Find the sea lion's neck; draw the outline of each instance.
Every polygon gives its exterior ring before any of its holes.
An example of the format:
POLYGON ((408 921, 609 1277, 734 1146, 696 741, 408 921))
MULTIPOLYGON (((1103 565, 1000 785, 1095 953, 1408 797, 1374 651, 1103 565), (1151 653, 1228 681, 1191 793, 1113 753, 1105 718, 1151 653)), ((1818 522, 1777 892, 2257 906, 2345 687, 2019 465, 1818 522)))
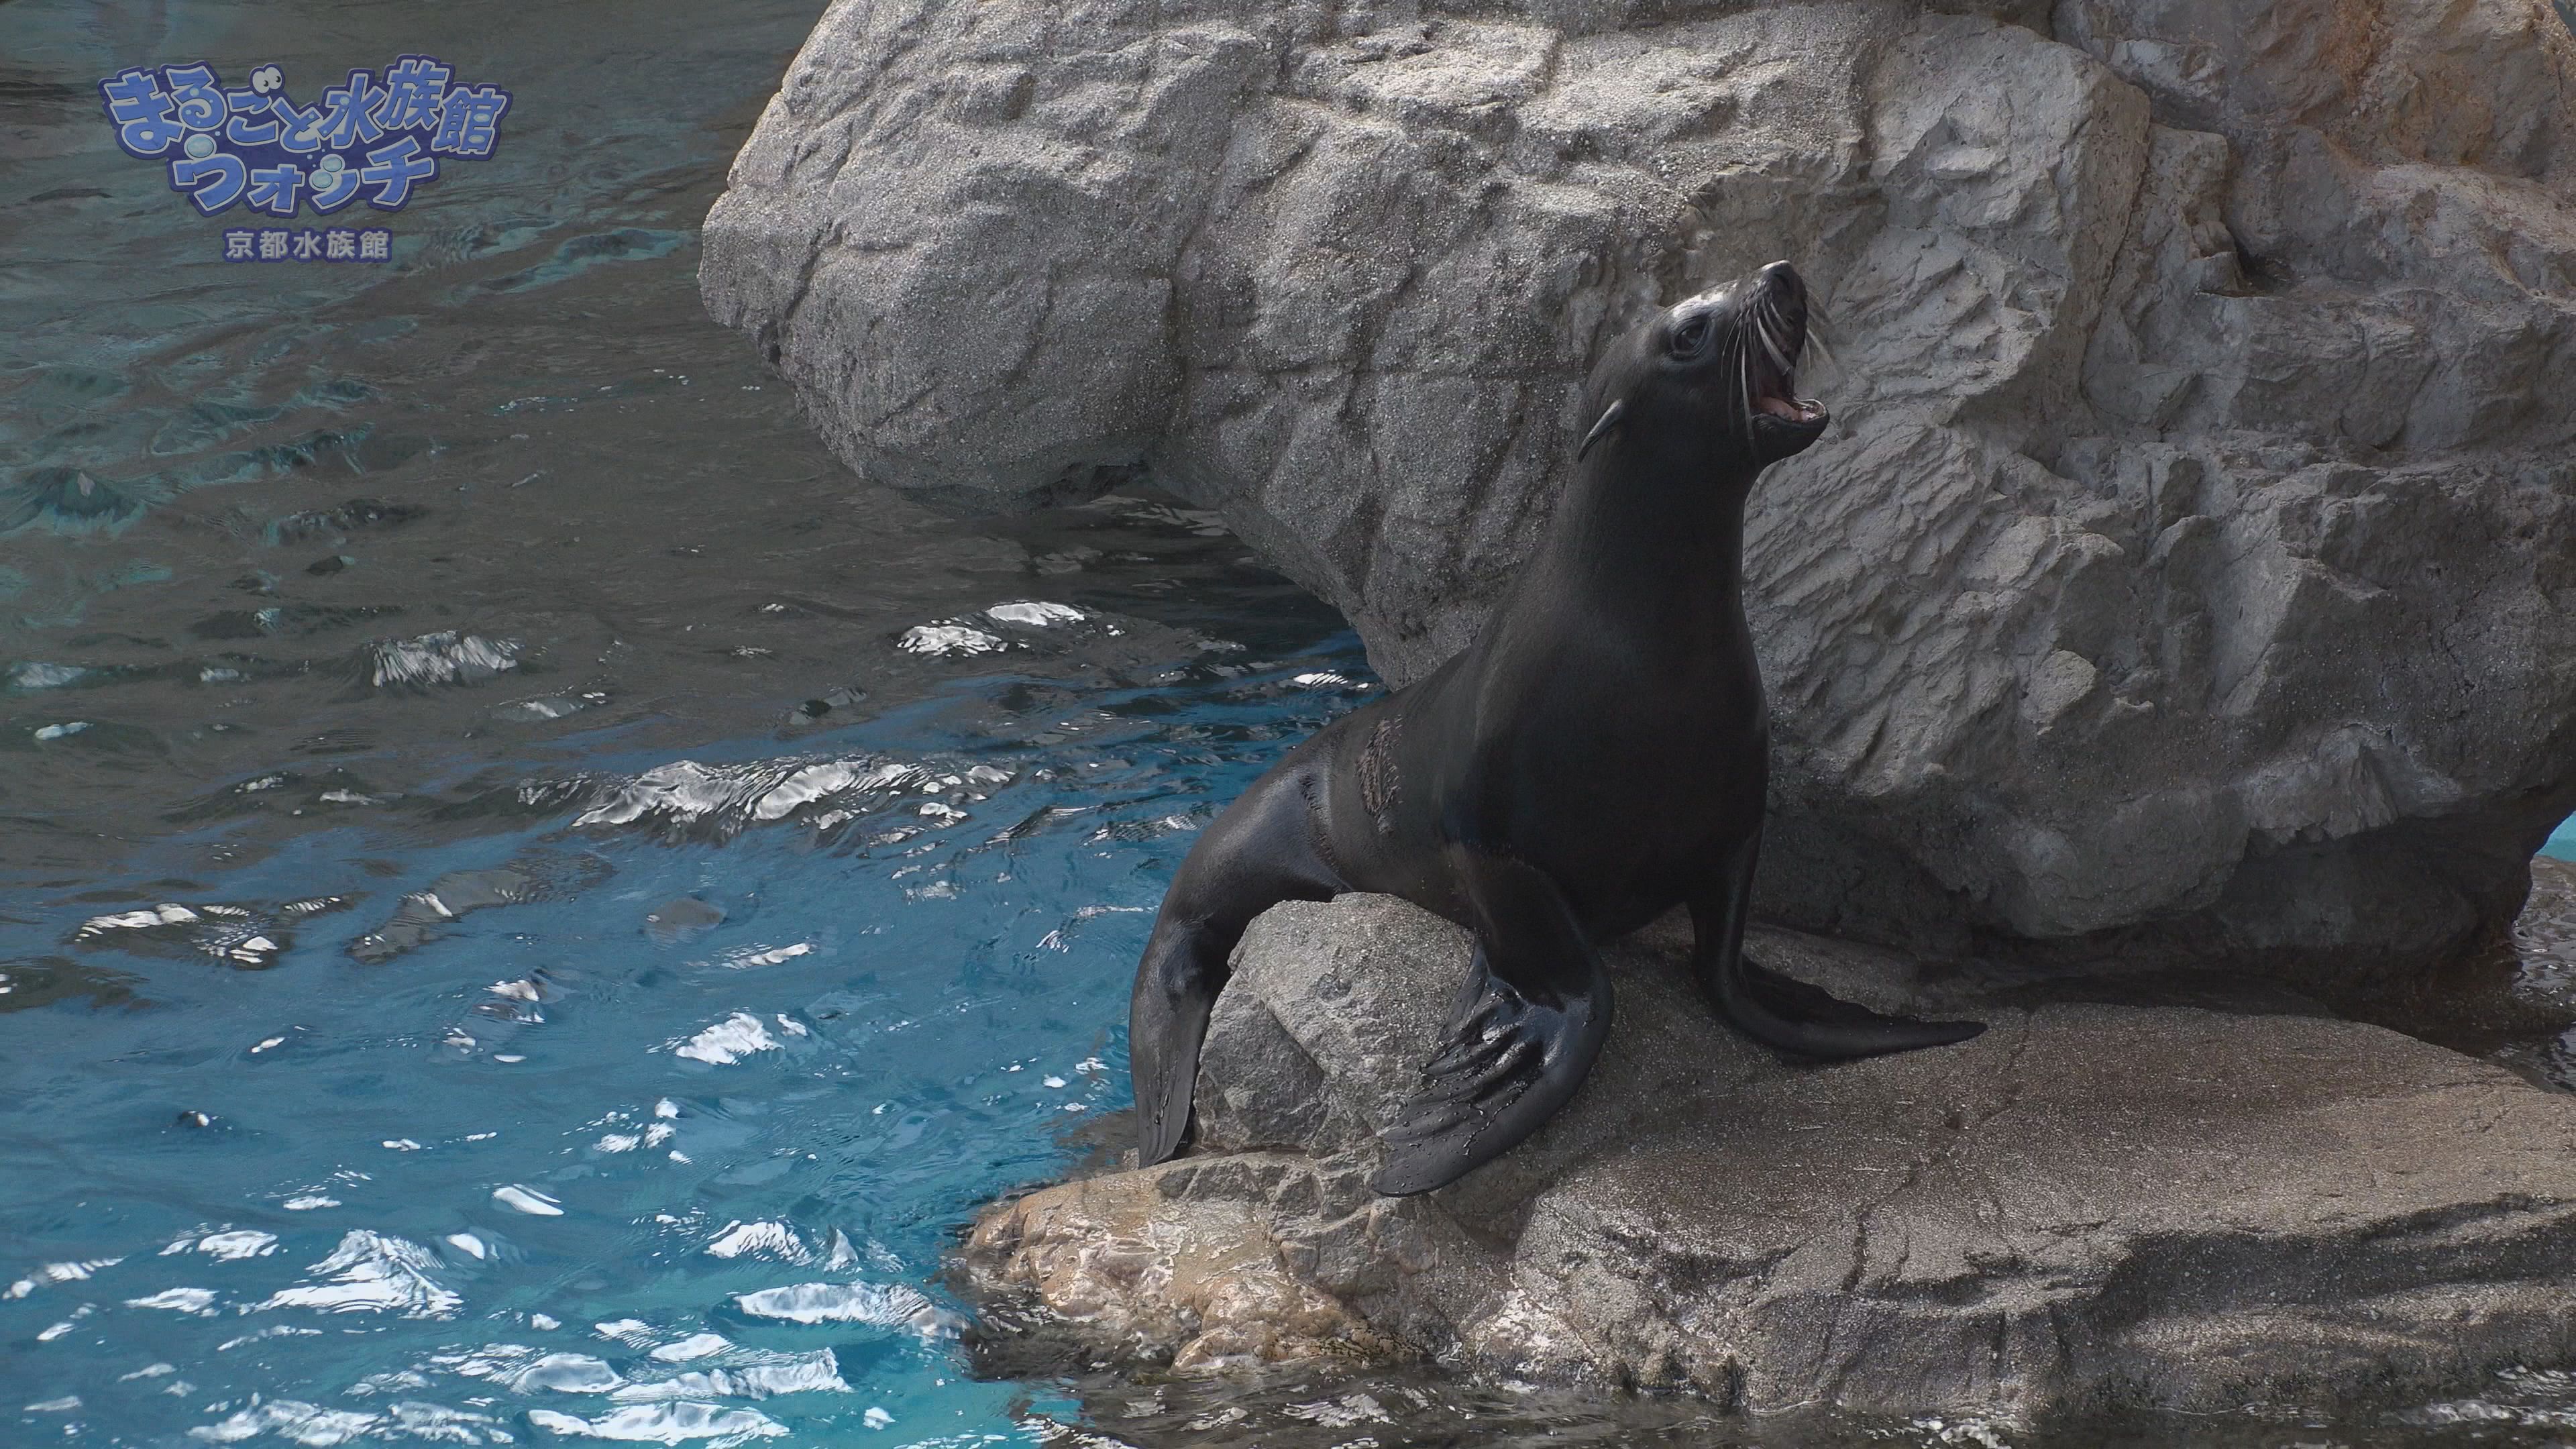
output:
POLYGON ((1570 484, 1532 568, 1535 583, 1560 597, 1580 597, 1608 617, 1596 622, 1619 627, 1642 639, 1666 639, 1687 646, 1699 643, 1710 630, 1732 635, 1744 628, 1741 592, 1743 513, 1755 470, 1720 471, 1706 457, 1640 456, 1636 450, 1623 449, 1585 461, 1570 484))

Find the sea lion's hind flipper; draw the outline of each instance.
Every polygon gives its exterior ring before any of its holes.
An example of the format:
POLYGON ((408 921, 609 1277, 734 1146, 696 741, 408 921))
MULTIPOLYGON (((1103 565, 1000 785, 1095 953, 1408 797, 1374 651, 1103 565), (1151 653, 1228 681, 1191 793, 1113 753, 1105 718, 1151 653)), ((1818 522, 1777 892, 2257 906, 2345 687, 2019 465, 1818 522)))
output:
POLYGON ((1883 1014, 1746 959, 1739 952, 1736 991, 1718 993, 1720 1008, 1730 1022, 1754 1038, 1785 1052, 1825 1059, 1848 1059, 1950 1044, 1971 1039, 1986 1028, 1976 1021, 1934 1021, 1883 1014))
POLYGON ((1779 1051, 1823 1060, 1850 1059, 1957 1043, 1981 1034, 1985 1025, 1971 1021, 1929 1021, 1882 1014, 1749 961, 1742 946, 1759 846, 1758 830, 1730 855, 1691 906, 1696 938, 1696 969, 1714 1007, 1730 1024, 1754 1040, 1779 1051))
POLYGON ((1483 858, 1464 872, 1479 925, 1478 944, 1468 981, 1437 1052, 1423 1068, 1423 1085, 1382 1139, 1389 1153, 1372 1185, 1381 1193, 1398 1196, 1430 1191, 1499 1156, 1531 1135, 1570 1099, 1600 1054, 1612 1013, 1611 991, 1599 959, 1554 884, 1521 862, 1483 858))

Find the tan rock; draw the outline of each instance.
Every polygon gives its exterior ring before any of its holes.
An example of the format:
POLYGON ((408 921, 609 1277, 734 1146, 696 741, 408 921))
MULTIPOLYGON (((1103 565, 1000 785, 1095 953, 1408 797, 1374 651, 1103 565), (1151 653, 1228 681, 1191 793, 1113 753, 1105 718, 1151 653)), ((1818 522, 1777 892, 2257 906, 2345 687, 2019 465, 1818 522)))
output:
POLYGON ((985 1210, 969 1235, 964 1256, 969 1272, 989 1291, 1027 1290, 1049 1311, 1141 1357, 1167 1357, 1176 1370, 1206 1369, 1233 1364, 1397 1357, 1398 1347, 1285 1263, 1264 1217, 1244 1202, 1174 1196, 1198 1165, 1176 1164, 1147 1171, 1116 1174, 1044 1189, 985 1210))

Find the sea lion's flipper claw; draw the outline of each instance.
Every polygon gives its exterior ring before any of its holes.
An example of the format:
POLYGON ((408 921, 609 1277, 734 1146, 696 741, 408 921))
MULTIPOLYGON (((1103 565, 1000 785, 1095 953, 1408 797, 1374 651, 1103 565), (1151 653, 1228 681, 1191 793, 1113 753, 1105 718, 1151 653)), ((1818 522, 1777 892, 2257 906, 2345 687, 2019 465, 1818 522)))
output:
POLYGON ((1607 1035, 1611 1012, 1610 986, 1596 953, 1553 881, 1525 863, 1460 850, 1452 859, 1474 908, 1478 944, 1468 981, 1436 1052, 1424 1069, 1421 1089, 1382 1136, 1389 1153, 1372 1186, 1381 1193, 1406 1196, 1443 1186, 1523 1141, 1562 1107, 1589 1072, 1607 1035))
POLYGON ((1442 1137, 1475 1118, 1477 1114, 1469 1104, 1446 1099, 1418 1099, 1407 1105, 1407 1115, 1395 1126, 1387 1130, 1382 1139, 1391 1149, 1400 1150, 1442 1137))
POLYGON ((1478 1064, 1490 1062, 1499 1054, 1508 1038, 1502 1034, 1490 1032, 1479 1027, 1471 1027, 1472 1034, 1462 1039, 1454 1040, 1421 1069, 1426 1080, 1452 1076, 1478 1064))
POLYGON ((1452 1023, 1450 1044, 1426 1067, 1421 1091, 1405 1105, 1397 1123, 1381 1135, 1389 1154, 1373 1184, 1380 1193, 1405 1196, 1443 1186, 1523 1141, 1561 1107, 1587 1074, 1604 1038, 1609 1007, 1606 979, 1595 992, 1569 993, 1552 1005, 1532 1004, 1484 970, 1480 958, 1478 974, 1492 993, 1476 1008, 1492 1021, 1474 1036, 1453 1035, 1471 1024, 1465 1019, 1452 1023))

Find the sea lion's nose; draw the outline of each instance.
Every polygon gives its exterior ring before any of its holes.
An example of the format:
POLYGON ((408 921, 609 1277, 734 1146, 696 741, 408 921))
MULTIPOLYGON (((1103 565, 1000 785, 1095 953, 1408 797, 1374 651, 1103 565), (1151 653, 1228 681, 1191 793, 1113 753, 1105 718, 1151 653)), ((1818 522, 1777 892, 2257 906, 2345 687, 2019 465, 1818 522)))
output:
POLYGON ((1757 274, 1758 281, 1766 287, 1777 291, 1787 298, 1803 300, 1805 292, 1803 280, 1789 261, 1782 259, 1766 265, 1757 274))

